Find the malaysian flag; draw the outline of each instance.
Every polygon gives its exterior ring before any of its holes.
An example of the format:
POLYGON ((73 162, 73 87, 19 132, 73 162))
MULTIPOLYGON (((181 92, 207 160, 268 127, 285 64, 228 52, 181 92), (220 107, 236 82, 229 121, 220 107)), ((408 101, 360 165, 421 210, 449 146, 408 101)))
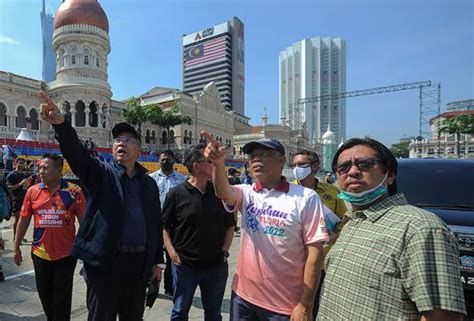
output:
POLYGON ((184 53, 185 59, 185 69, 191 68, 210 62, 220 59, 225 57, 226 53, 226 37, 219 37, 186 49, 184 53))

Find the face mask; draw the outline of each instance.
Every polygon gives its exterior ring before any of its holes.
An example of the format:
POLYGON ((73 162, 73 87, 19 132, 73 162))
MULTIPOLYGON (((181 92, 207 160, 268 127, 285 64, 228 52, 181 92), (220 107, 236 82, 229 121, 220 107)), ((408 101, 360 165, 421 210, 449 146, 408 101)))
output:
POLYGON ((161 167, 164 172, 170 172, 173 168, 173 163, 169 162, 163 162, 165 163, 161 163, 161 167))
POLYGON ((375 187, 369 190, 358 193, 354 193, 343 191, 337 195, 337 197, 352 204, 357 205, 365 205, 369 204, 373 202, 382 196, 387 193, 387 188, 383 185, 389 173, 387 173, 381 183, 375 187))
POLYGON ((293 169, 293 170, 295 178, 300 181, 304 179, 310 175, 312 171, 311 168, 311 166, 305 167, 300 167, 298 166, 293 169))

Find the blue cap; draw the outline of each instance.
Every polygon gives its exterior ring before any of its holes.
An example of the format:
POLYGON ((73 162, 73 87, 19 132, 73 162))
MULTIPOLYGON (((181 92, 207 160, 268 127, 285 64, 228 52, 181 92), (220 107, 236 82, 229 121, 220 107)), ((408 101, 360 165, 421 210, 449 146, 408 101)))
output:
POLYGON ((283 146, 278 140, 270 138, 260 138, 262 139, 245 144, 242 149, 245 154, 249 154, 253 152, 254 149, 259 148, 266 148, 274 150, 281 154, 283 156, 285 156, 285 150, 283 146))

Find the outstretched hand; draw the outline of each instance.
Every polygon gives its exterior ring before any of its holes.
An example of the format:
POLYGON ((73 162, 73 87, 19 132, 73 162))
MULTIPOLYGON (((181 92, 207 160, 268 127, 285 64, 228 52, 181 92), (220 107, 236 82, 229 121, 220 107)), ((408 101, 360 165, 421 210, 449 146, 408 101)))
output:
POLYGON ((41 104, 40 107, 40 114, 42 119, 49 123, 54 125, 58 125, 64 122, 64 117, 61 113, 59 108, 58 107, 50 98, 45 92, 41 91, 40 96, 44 99, 45 103, 41 104))
POLYGON ((224 146, 206 131, 202 131, 201 134, 203 136, 207 139, 208 142, 203 154, 205 158, 209 160, 214 164, 224 164, 226 153, 226 147, 224 146))

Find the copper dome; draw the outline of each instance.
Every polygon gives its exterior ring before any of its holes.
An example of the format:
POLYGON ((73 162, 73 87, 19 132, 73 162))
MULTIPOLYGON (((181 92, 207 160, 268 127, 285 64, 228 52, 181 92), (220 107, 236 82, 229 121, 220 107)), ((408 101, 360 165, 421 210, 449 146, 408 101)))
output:
POLYGON ((95 26, 107 32, 109 31, 109 25, 107 17, 104 11, 97 0, 65 0, 61 5, 58 10, 55 17, 55 29, 66 25, 77 24, 82 24, 95 26))

